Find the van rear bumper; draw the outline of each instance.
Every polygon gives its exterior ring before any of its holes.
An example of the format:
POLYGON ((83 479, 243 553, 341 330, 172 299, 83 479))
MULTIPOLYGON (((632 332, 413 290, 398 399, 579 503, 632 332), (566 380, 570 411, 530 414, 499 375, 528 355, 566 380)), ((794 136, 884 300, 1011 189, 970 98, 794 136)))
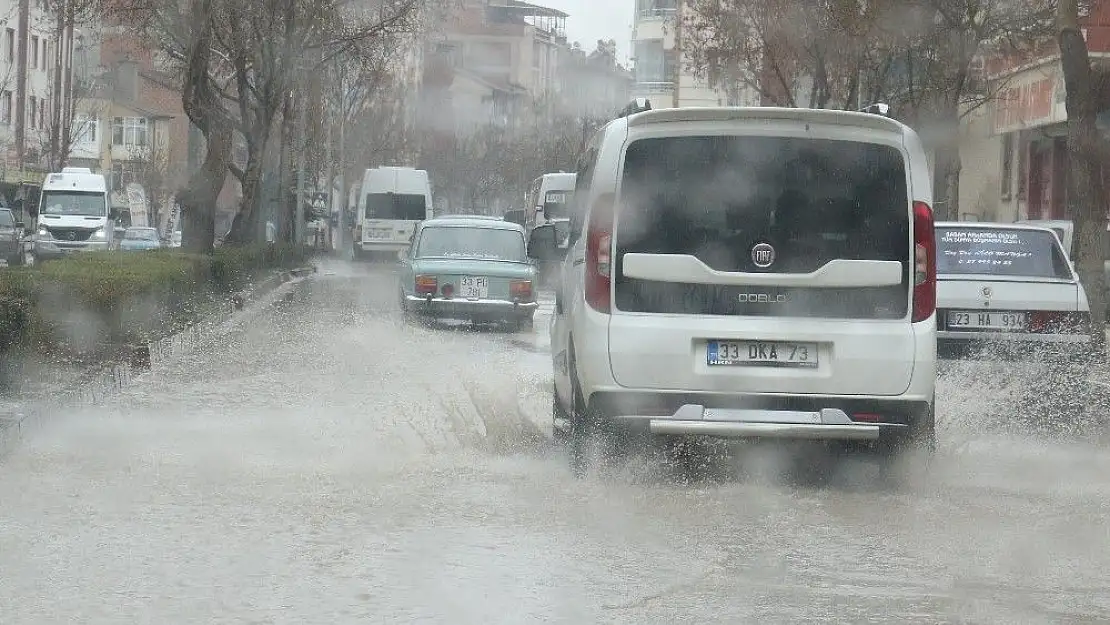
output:
POLYGON ((589 401, 590 412, 605 421, 658 435, 707 436, 725 438, 765 438, 842 441, 877 441, 883 438, 907 435, 922 421, 931 418, 932 408, 930 401, 923 399, 882 399, 869 397, 736 395, 685 393, 603 392, 594 392, 589 401))

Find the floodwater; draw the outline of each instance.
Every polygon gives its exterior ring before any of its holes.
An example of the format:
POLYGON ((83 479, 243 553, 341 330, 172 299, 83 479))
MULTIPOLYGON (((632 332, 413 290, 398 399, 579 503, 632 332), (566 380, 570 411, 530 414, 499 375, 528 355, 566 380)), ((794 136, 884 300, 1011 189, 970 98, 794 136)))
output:
POLYGON ((310 278, 286 287, 134 379, 118 396, 44 415, 0 461, 0 623, 507 623, 1093 623, 1110 621, 1110 454, 1094 445, 1027 435, 997 413, 1023 384, 988 384, 983 370, 960 366, 947 370, 938 390, 940 449, 930 471, 898 489, 868 487, 867 466, 842 468, 847 477, 828 486, 778 480, 758 454, 732 453, 706 476, 663 471, 647 456, 609 474, 573 478, 566 458, 550 444, 550 366, 546 340, 550 301, 530 334, 402 325, 394 277, 383 268, 334 262, 310 278))

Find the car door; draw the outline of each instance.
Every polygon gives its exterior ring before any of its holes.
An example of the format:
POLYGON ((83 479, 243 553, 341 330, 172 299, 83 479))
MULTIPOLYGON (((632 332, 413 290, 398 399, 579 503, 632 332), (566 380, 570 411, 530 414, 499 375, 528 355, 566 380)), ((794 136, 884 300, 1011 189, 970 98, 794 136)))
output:
POLYGON ((578 292, 583 284, 585 251, 584 239, 581 235, 586 217, 588 193, 597 161, 600 140, 603 135, 600 131, 591 141, 579 160, 571 214, 570 238, 567 253, 563 259, 555 280, 556 302, 550 333, 554 375, 556 400, 569 411, 573 401, 571 377, 572 373, 569 366, 570 330, 570 314, 575 302, 583 299, 578 292))

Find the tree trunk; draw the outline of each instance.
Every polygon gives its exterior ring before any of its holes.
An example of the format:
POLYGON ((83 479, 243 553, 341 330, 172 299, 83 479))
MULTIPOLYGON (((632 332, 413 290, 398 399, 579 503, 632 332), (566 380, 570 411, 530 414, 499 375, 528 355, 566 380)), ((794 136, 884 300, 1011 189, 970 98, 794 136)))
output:
POLYGON ((185 250, 197 253, 212 253, 215 236, 215 208, 218 196, 226 178, 230 159, 233 133, 229 125, 215 123, 207 134, 205 159, 198 171, 193 174, 185 188, 179 192, 177 198, 181 211, 182 235, 182 245, 185 250))
POLYGON ((1067 135, 1067 198, 1074 212, 1079 276, 1088 296, 1092 317, 1091 334, 1101 356, 1105 354, 1105 332, 1106 324, 1105 245, 1107 221, 1107 206, 1096 117, 1098 111, 1096 87, 1086 44, 1078 25, 1078 8, 1076 0, 1060 0, 1057 15, 1058 41, 1066 89, 1067 135))
POLYGON ((181 210, 183 247, 187 250, 202 253, 211 253, 214 244, 215 210, 217 197, 225 181, 231 156, 232 122, 210 82, 209 63, 212 52, 212 0, 193 0, 190 7, 196 32, 189 50, 182 88, 182 106, 189 118, 204 134, 206 141, 206 157, 200 169, 191 177, 187 186, 177 195, 181 210))
POLYGON ((246 244, 257 241, 263 221, 261 206, 263 200, 262 193, 262 176, 264 165, 263 159, 269 143, 268 138, 260 138, 256 144, 257 149, 248 151, 248 159, 242 181, 242 202, 233 223, 231 231, 228 237, 228 242, 235 244, 246 244))

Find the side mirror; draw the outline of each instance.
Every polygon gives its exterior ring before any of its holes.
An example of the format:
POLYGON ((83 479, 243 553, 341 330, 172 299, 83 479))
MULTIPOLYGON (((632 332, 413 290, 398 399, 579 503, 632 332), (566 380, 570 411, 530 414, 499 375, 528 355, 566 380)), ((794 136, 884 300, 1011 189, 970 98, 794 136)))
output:
POLYGON ((528 257, 542 261, 554 258, 558 243, 556 231, 553 225, 541 225, 533 229, 529 235, 528 248, 528 257))

